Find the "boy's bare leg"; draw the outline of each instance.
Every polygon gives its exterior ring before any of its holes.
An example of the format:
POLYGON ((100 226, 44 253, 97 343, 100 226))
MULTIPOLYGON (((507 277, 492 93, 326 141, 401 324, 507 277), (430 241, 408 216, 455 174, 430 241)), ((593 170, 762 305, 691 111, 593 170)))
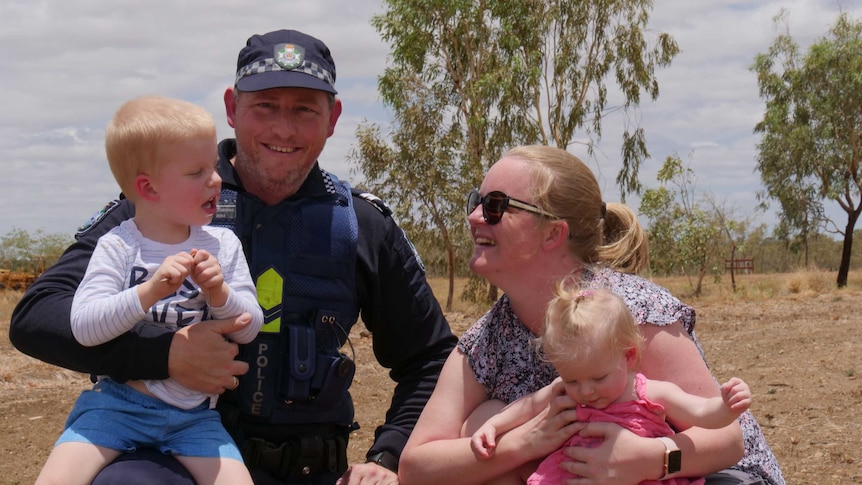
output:
POLYGON ((36 480, 36 485, 53 485, 57 484, 74 485, 89 485, 101 469, 110 463, 122 453, 120 451, 81 442, 63 442, 53 448, 45 464, 36 480))
POLYGON ((176 456, 177 460, 191 473, 198 485, 253 485, 253 481, 247 468, 241 461, 227 458, 215 458, 180 456, 176 456))

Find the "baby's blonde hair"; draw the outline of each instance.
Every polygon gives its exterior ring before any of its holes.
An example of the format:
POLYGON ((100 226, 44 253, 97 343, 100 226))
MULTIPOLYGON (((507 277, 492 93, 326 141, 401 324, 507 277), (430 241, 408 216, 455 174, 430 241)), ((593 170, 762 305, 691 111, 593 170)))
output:
POLYGON ((106 127, 105 140, 106 154, 112 172, 123 193, 133 201, 135 197, 134 183, 137 176, 141 174, 155 175, 162 167, 160 151, 165 145, 207 137, 216 142, 216 131, 213 117, 202 107, 185 101, 159 96, 144 96, 126 102, 117 111, 106 127))
POLYGON ((555 296, 550 302, 547 309, 543 331, 537 342, 544 358, 550 361, 560 361, 590 358, 596 352, 616 352, 622 354, 631 349, 637 349, 635 366, 639 365, 640 356, 643 345, 643 337, 631 313, 623 299, 608 289, 581 287, 573 277, 566 277, 555 286, 555 296))

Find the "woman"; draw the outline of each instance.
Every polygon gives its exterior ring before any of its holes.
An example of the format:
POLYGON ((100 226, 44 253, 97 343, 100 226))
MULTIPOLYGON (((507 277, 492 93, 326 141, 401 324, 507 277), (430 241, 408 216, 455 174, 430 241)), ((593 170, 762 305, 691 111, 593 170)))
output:
MULTIPOLYGON (((400 477, 404 484, 443 483, 523 483, 539 462, 575 432, 606 439, 599 448, 566 447, 565 471, 584 477, 568 482, 630 484, 664 477, 670 448, 657 439, 640 437, 609 423, 577 423, 574 402, 566 396, 557 397, 544 413, 498 438, 495 456, 479 461, 470 449, 470 434, 488 417, 517 398, 540 389, 558 377, 552 366, 535 355, 529 341, 539 333, 556 282, 570 274, 582 281, 608 287, 626 301, 645 337, 641 371, 650 379, 672 381, 689 393, 710 397, 719 395, 719 388, 708 369, 694 333, 695 312, 664 289, 632 274, 646 265, 646 240, 630 209, 617 203, 605 207, 594 175, 580 160, 563 150, 542 145, 512 149, 490 168, 480 190, 469 195, 468 210, 475 247, 469 268, 503 290, 505 295, 464 335, 446 363, 437 384, 401 456, 400 477)), ((709 478, 708 483, 763 483, 783 485, 784 481, 776 461, 751 414, 745 413, 734 424, 718 430, 691 428, 673 436, 673 443, 682 451, 681 471, 668 470, 668 476, 705 476, 728 467, 741 468, 709 478)))

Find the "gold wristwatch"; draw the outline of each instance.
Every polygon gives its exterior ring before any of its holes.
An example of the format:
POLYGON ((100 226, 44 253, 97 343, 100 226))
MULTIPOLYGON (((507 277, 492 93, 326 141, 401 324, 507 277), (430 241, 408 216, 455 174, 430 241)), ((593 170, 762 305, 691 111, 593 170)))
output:
POLYGON ((664 457, 663 474, 659 480, 665 480, 671 475, 678 473, 681 469, 681 451, 674 441, 666 437, 656 438, 663 443, 666 449, 664 457))

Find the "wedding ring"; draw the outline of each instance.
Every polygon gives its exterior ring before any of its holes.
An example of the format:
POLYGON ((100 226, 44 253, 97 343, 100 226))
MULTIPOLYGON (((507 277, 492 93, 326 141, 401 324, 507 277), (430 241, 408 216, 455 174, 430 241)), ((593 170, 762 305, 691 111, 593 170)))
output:
POLYGON ((230 390, 234 390, 238 388, 240 382, 238 378, 235 376, 233 376, 233 385, 230 387, 226 389, 230 390))

